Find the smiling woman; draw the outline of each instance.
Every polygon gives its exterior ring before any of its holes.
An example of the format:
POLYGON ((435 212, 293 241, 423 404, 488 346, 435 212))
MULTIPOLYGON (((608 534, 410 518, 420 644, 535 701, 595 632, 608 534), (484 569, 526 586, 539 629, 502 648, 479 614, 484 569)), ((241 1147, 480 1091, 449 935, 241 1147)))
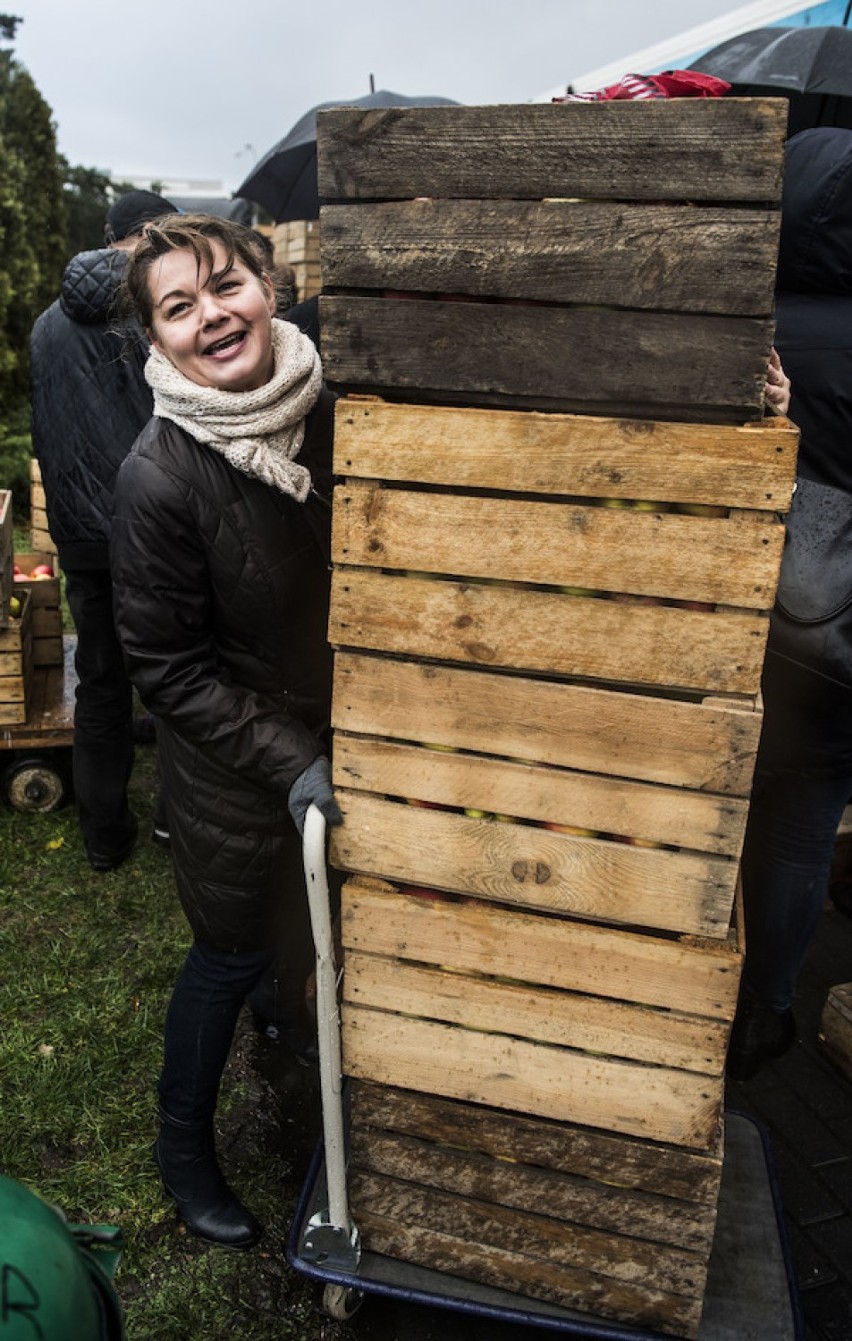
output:
POLYGON ((257 1241, 261 1227, 225 1182, 214 1153, 213 1122, 219 1084, 240 1010, 275 961, 282 1032, 310 1045, 304 987, 314 960, 302 871, 300 833, 308 805, 315 801, 331 824, 342 820, 332 795, 327 757, 331 656, 326 639, 329 592, 329 508, 333 398, 323 386, 317 350, 295 326, 273 318, 275 295, 251 230, 212 216, 169 216, 148 229, 132 255, 125 275, 125 299, 152 342, 145 375, 154 392, 154 416, 119 471, 111 547, 117 625, 131 679, 155 719, 179 897, 195 937, 166 1014, 164 1063, 159 1083, 161 1125, 154 1155, 167 1190, 191 1232, 212 1242, 243 1249, 257 1241))
POLYGON ((254 275, 236 255, 229 261, 223 244, 213 238, 211 265, 201 268, 191 251, 174 250, 161 257, 149 273, 152 315, 148 333, 153 345, 180 373, 197 384, 229 391, 250 391, 270 380, 272 366, 271 320, 275 312, 276 298, 270 278, 264 274, 254 275))

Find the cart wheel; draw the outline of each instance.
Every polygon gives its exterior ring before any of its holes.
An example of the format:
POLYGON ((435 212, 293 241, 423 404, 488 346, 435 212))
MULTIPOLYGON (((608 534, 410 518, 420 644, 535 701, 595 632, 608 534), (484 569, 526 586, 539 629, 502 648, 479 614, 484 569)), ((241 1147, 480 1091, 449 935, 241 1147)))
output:
POLYGON ((364 1297, 363 1293, 353 1287, 336 1284, 327 1284, 323 1292, 323 1309, 328 1316, 337 1321, 347 1321, 355 1314, 362 1305, 364 1297))
POLYGON ((23 812, 47 813, 60 808, 68 798, 69 788, 63 772, 47 759, 42 757, 29 757, 17 761, 5 770, 2 779, 2 793, 4 801, 13 809, 23 812))

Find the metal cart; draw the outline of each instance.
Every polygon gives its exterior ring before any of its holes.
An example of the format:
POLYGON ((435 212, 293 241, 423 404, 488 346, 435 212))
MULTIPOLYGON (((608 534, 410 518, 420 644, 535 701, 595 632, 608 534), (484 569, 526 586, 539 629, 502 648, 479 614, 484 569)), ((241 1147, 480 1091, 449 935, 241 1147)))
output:
POLYGON ((69 799, 71 794, 71 774, 70 759, 73 742, 76 675, 74 668, 76 636, 65 635, 63 665, 34 668, 30 707, 26 722, 19 725, 0 727, 0 748, 6 755, 0 759, 0 798, 12 808, 24 812, 47 812, 57 809, 69 799))
MULTIPOLYGON (((598 1341, 671 1341, 670 1337, 550 1305, 362 1250, 349 1210, 346 1177, 345 1087, 342 1074, 338 990, 325 859, 326 820, 313 805, 306 816, 304 845, 305 867, 317 961, 317 996, 323 1136, 308 1173, 290 1233, 286 1257, 296 1271, 324 1285, 323 1304, 328 1315, 340 1321, 351 1318, 368 1294, 379 1296, 598 1341)), ((751 1118, 733 1110, 726 1110, 725 1150, 716 1229, 698 1341, 799 1341, 805 1335, 771 1155, 765 1133, 751 1118)))

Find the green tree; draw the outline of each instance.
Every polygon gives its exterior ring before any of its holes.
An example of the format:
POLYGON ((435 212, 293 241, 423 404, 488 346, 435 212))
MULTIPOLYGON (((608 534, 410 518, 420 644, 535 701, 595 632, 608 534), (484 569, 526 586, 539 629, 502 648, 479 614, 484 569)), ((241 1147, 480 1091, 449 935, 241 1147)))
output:
POLYGON ((112 182, 108 174, 98 169, 80 166, 73 166, 62 160, 66 222, 66 260, 81 251, 95 249, 103 246, 105 216, 110 205, 117 195, 132 189, 131 185, 112 182))
MULTIPOLYGON (((0 432, 20 418, 28 402, 28 351, 30 331, 35 317, 56 295, 65 258, 65 212, 60 161, 56 148, 55 129, 49 108, 26 69, 16 61, 10 49, 0 50, 0 432)), ((19 18, 0 14, 0 36, 12 39, 19 18)))

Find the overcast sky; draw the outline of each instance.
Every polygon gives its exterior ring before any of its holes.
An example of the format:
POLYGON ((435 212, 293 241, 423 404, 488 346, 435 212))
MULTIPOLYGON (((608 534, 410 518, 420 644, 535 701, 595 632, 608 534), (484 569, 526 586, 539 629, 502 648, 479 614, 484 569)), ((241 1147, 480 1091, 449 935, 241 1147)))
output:
POLYGON ((409 95, 438 94, 468 104, 525 102, 566 83, 573 76, 666 39, 737 7, 729 0, 360 0, 136 0, 11 0, 7 11, 23 17, 14 46, 53 111, 60 149, 72 163, 109 170, 116 177, 215 179, 230 194, 252 167, 304 112, 319 102, 367 94, 371 73, 378 87, 409 95))

